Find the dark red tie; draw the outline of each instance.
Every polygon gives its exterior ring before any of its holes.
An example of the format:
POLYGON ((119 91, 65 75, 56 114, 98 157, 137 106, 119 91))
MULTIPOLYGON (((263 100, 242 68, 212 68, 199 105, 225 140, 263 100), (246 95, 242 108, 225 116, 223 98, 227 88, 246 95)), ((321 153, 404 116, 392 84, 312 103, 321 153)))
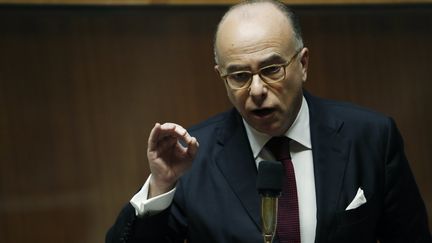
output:
POLYGON ((277 234, 281 243, 300 243, 300 234, 299 215, 297 191, 294 168, 291 159, 289 145, 290 139, 286 137, 274 137, 266 144, 266 148, 272 152, 276 160, 280 161, 283 163, 285 170, 285 175, 281 197, 279 199, 277 229, 277 234))

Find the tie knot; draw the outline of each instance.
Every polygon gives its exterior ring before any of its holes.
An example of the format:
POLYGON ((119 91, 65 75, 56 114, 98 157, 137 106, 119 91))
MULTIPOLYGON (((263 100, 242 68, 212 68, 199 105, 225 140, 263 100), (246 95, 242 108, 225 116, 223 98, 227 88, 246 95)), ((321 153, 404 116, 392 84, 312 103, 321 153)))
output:
POLYGON ((266 148, 270 150, 274 156, 276 160, 279 160, 283 162, 284 160, 291 159, 290 152, 289 143, 291 139, 287 137, 283 136, 281 137, 274 137, 269 140, 266 145, 266 148))

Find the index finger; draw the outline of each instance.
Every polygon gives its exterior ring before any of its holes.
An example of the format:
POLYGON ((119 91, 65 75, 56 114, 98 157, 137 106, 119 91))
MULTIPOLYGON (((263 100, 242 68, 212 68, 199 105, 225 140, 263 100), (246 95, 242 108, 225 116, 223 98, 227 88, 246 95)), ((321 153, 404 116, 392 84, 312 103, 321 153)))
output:
POLYGON ((184 144, 188 144, 192 141, 192 137, 189 134, 186 129, 179 125, 174 123, 165 123, 161 125, 158 123, 156 123, 149 136, 148 145, 148 149, 150 150, 154 150, 157 148, 159 140, 160 141, 166 137, 173 137, 184 141, 186 143, 184 144))
POLYGON ((170 136, 183 140, 185 144, 189 144, 192 140, 192 138, 185 128, 184 128, 180 125, 173 123, 165 123, 161 125, 161 130, 159 134, 160 137, 170 136))

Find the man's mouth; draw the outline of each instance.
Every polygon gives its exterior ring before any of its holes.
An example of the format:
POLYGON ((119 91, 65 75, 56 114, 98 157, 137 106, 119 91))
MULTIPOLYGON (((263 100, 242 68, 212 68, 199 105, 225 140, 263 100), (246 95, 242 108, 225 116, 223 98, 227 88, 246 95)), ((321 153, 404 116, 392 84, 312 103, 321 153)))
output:
POLYGON ((261 109, 256 109, 252 111, 253 114, 258 117, 265 117, 269 115, 275 111, 275 109, 271 108, 265 108, 261 109))

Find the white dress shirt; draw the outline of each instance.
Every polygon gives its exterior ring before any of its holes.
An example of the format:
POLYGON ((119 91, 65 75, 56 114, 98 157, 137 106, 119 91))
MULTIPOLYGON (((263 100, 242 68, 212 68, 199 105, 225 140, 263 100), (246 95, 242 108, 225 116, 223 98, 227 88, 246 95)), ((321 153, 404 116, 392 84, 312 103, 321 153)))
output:
MULTIPOLYGON (((297 190, 299 203, 300 233, 302 243, 313 243, 315 239, 316 219, 316 205, 315 184, 313 167, 312 148, 310 135, 309 114, 308 104, 303 97, 302 105, 295 121, 285 135, 291 139, 290 146, 290 151, 296 177, 297 190)), ((161 211, 167 208, 171 203, 174 197, 175 189, 151 199, 147 199, 151 174, 142 188, 129 202, 134 206, 137 215, 153 214, 161 211)), ((257 131, 253 128, 244 120, 243 121, 246 129, 247 135, 257 167, 262 160, 274 160, 274 158, 268 150, 264 148, 265 145, 271 137, 257 131)))

